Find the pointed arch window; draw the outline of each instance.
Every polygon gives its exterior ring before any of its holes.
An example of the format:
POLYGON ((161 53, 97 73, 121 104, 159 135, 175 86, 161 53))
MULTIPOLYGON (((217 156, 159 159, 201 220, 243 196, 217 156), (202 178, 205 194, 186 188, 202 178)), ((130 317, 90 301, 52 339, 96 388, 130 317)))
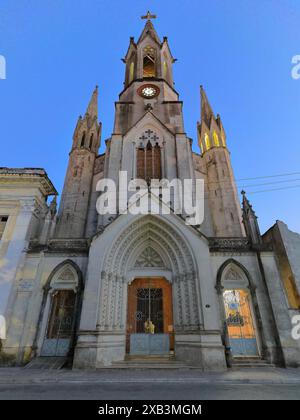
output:
POLYGON ((164 61, 163 64, 163 75, 164 79, 167 79, 168 75, 168 65, 166 61, 164 61))
POLYGON ((206 150, 209 150, 211 146, 210 139, 207 133, 206 132, 204 137, 205 141, 205 146, 206 150))
POLYGON ((89 149, 90 148, 91 150, 93 143, 93 138, 94 134, 92 133, 90 137, 89 149))
MULTIPOLYGON (((145 147, 142 141, 137 150, 137 178, 146 180, 149 184, 152 179, 162 179, 161 154, 161 148, 157 142, 153 145, 149 138, 145 147)), ((146 135, 142 135, 141 139, 145 139, 146 135)), ((148 130, 149 135, 151 135, 151 130, 148 130)), ((157 139, 155 134, 151 137, 155 137, 157 139)))
POLYGON ((83 134, 84 135, 82 135, 80 147, 84 147, 85 143, 85 135, 86 135, 84 131, 83 134))
POLYGON ((218 136, 215 130, 213 133, 214 144, 218 147, 220 147, 219 137, 218 136))
POLYGON ((134 64, 133 60, 130 64, 129 73, 129 83, 131 83, 133 81, 134 77, 134 64))
POLYGON ((155 65, 155 49, 150 46, 148 46, 144 48, 143 55, 143 77, 154 77, 156 76, 155 65))

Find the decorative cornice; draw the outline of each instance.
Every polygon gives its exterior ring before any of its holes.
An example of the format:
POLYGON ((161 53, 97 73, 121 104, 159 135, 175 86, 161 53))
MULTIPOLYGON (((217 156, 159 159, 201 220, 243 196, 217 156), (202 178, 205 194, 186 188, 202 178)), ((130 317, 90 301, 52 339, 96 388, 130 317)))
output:
POLYGON ((74 253, 88 253, 89 247, 89 241, 86 239, 50 239, 46 245, 40 244, 38 240, 34 240, 30 241, 28 248, 28 252, 38 252, 42 251, 51 253, 52 252, 62 252, 66 253, 70 252, 74 253))
POLYGON ((221 250, 239 250, 239 251, 243 250, 247 251, 251 249, 251 244, 248 238, 209 238, 209 247, 211 251, 221 250))
POLYGON ((45 170, 41 168, 14 168, 0 167, 0 184, 16 183, 20 184, 26 182, 37 182, 40 189, 43 195, 59 195, 55 188, 48 176, 45 170))
POLYGON ((272 251, 272 247, 268 244, 264 244, 254 245, 251 242, 248 238, 231 238, 233 237, 225 238, 219 238, 213 237, 215 238, 209 238, 209 247, 210 251, 234 251, 241 252, 254 251, 252 252, 261 251, 272 251))

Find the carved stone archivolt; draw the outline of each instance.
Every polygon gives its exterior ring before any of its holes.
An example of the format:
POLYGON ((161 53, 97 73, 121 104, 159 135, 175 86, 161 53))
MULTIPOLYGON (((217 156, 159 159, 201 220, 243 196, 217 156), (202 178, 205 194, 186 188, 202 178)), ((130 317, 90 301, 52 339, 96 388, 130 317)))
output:
POLYGON ((104 264, 105 270, 101 275, 101 312, 98 326, 101 331, 124 331, 125 325, 125 311, 127 288, 127 272, 136 272, 138 277, 139 270, 157 268, 166 269, 173 272, 173 301, 175 330, 194 330, 199 329, 200 321, 197 282, 197 272, 191 251, 183 238, 168 224, 153 216, 147 216, 132 223, 116 238, 107 254, 104 264))
POLYGON ((128 226, 114 242, 106 258, 105 267, 109 267, 112 272, 120 274, 124 273, 124 267, 126 267, 131 255, 141 241, 145 241, 145 238, 159 244, 164 250, 168 254, 173 273, 183 273, 188 272, 194 269, 194 263, 191 252, 186 243, 176 231, 166 223, 153 216, 147 216, 134 222, 128 226))

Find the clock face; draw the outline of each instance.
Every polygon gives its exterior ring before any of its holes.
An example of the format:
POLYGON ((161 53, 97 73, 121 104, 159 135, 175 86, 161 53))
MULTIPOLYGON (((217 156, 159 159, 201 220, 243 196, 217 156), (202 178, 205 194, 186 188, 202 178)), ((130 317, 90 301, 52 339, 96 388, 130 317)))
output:
POLYGON ((159 94, 159 88, 154 85, 144 85, 140 87, 138 91, 139 95, 140 95, 145 98, 153 98, 159 94))
POLYGON ((142 94, 143 96, 148 98, 150 97, 154 97, 156 94, 156 89, 154 87, 150 87, 150 86, 148 87, 144 87, 142 90, 142 94))

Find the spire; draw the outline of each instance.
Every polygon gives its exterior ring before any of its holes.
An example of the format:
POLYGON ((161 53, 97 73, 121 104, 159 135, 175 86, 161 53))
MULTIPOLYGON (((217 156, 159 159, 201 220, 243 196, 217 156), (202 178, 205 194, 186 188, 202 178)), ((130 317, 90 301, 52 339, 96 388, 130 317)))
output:
POLYGON ((86 113, 87 114, 91 117, 98 117, 98 86, 96 85, 89 103, 86 113))
POLYGON ((85 148, 90 151, 97 152, 100 145, 101 124, 98 120, 98 86, 96 86, 93 92, 86 111, 83 117, 80 115, 77 121, 73 136, 73 141, 72 150, 80 148, 85 148))
POLYGON ((246 195, 245 191, 241 191, 242 197, 243 195, 242 204, 242 215, 243 221, 247 236, 250 238, 253 244, 258 244, 262 242, 261 237, 260 231, 257 219, 257 217, 246 195))
POLYGON ((243 207, 243 211, 248 214, 249 214, 254 217, 256 217, 255 213, 246 195, 246 193, 243 189, 241 192, 241 193, 243 197, 242 201, 243 207))
POLYGON ((150 19, 152 18, 152 19, 156 17, 155 15, 151 15, 149 11, 146 16, 142 16, 142 19, 147 19, 145 26, 139 38, 138 43, 139 43, 144 40, 147 35, 151 36, 154 41, 158 44, 160 45, 161 43, 160 39, 150 19))
POLYGON ((216 118, 209 102, 205 91, 202 85, 200 86, 201 106, 201 122, 197 124, 198 130, 198 142, 203 154, 204 153, 212 148, 227 148, 226 143, 226 135, 219 113, 216 118))
POLYGON ((209 129, 210 127, 210 125, 212 117, 215 118, 214 115, 212 108, 209 102, 206 94, 202 85, 200 86, 201 104, 201 122, 205 122, 205 123, 209 129))

